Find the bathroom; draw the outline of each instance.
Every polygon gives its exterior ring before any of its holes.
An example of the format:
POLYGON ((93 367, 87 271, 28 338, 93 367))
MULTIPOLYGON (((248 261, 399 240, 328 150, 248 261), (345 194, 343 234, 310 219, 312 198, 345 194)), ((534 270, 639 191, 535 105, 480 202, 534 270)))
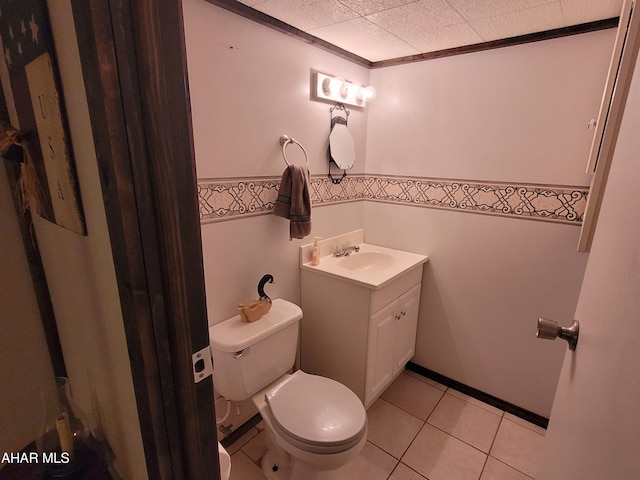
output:
MULTIPOLYGON (((473 213, 401 204, 405 201, 371 201, 357 200, 347 181, 364 175, 492 185, 513 184, 531 190, 560 186, 585 190, 591 179, 584 171, 593 135, 586 123, 597 115, 616 31, 612 29, 409 64, 369 69, 200 0, 184 1, 185 32, 192 108, 197 173, 200 195, 210 199, 210 206, 202 207, 202 232, 209 324, 214 324, 235 314, 236 303, 253 299, 258 278, 269 272, 277 281, 268 287, 270 296, 300 304, 298 249, 318 237, 328 237, 363 228, 366 242, 430 256, 423 275, 415 364, 548 419, 565 348, 560 342, 541 342, 534 337, 537 317, 572 319, 588 255, 576 251, 580 228, 576 222, 511 215, 473 213), (328 169, 327 152, 331 104, 310 100, 311 70, 337 75, 377 89, 377 99, 365 108, 351 107, 348 126, 356 146, 356 161, 343 186, 325 181, 328 169), (278 138, 283 134, 297 138, 308 150, 310 175, 318 180, 321 203, 312 209, 312 235, 302 240, 289 241, 287 222, 263 210, 270 182, 278 182, 285 167, 278 138)), ((235 424, 244 422, 256 412, 244 404, 235 424)))
MULTIPOLYGON (((310 153, 311 174, 324 179, 327 170, 326 153, 330 105, 308 99, 310 69, 318 69, 377 86, 378 98, 365 110, 352 107, 349 128, 355 139, 358 158, 347 179, 365 174, 495 183, 586 186, 589 179, 583 173, 590 135, 585 124, 596 115, 614 34, 611 30, 415 64, 370 70, 237 17, 205 2, 191 0, 184 3, 189 55, 203 55, 190 69, 198 175, 202 184, 279 178, 284 167, 277 138, 284 133, 300 138, 310 153), (508 118, 515 97, 527 113, 518 119, 508 118), (485 105, 489 91, 513 96, 485 105), (193 26, 203 20, 205 39, 194 38, 193 26), (550 82, 561 82, 555 95, 550 82), (203 40, 202 51, 192 45, 203 40)), ((416 363, 541 415, 547 417, 565 345, 535 340, 535 321, 540 315, 561 320, 572 318, 586 259, 574 251, 580 227, 574 225, 368 201, 352 201, 318 206, 313 212, 314 235, 329 236, 364 227, 367 241, 430 255, 425 274, 416 363)), ((88 405, 95 400, 98 413, 112 420, 105 425, 122 471, 130 478, 145 478, 132 472, 144 471, 144 460, 129 365, 110 256, 107 228, 103 218, 98 169, 89 161, 78 164, 87 217, 95 222, 87 239, 77 238, 43 222, 37 226, 54 297, 71 377, 88 405), (80 332, 73 330, 79 309, 85 321, 80 332), (94 380, 101 395, 91 397, 92 384, 94 380)), ((210 322, 219 321, 235 313, 235 304, 254 297, 256 281, 266 272, 274 273, 276 284, 268 286, 269 295, 299 301, 298 247, 308 240, 289 242, 286 221, 269 215, 244 215, 226 221, 202 224, 210 322)), ((90 159, 93 151, 86 117, 71 114, 74 149, 83 148, 79 156, 90 159)), ((60 31, 68 31, 69 14, 64 11, 60 31)), ((54 15, 68 2, 52 2, 54 15)))

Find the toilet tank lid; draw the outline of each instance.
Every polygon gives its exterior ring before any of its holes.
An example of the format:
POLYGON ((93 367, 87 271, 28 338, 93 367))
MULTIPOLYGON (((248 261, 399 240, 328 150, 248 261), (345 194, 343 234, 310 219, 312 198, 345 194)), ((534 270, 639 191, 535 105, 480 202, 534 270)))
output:
POLYGON ((302 311, 299 306, 282 299, 275 299, 269 312, 255 322, 246 322, 238 315, 209 327, 210 344, 213 349, 223 352, 238 352, 256 343, 302 318, 302 311))

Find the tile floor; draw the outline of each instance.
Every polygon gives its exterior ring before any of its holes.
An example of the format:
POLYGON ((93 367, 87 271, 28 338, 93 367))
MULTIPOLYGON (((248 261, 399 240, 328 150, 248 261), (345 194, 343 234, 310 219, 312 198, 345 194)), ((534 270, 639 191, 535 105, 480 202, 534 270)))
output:
MULTIPOLYGON (((545 430, 539 427, 407 370, 398 378, 368 410, 368 441, 358 458, 343 468, 343 479, 348 480, 530 480, 535 477, 537 461, 543 446, 545 430)), ((260 423, 226 449, 232 456, 232 469, 231 480, 253 480, 264 479, 259 468, 261 458, 266 449, 265 434, 260 423)))

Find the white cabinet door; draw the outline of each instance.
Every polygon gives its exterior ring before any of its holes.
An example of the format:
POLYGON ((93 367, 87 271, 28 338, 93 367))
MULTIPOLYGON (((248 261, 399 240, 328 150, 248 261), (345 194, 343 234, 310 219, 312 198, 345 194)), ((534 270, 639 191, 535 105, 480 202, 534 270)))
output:
POLYGON ((392 368, 394 360, 394 345, 393 341, 396 318, 397 300, 370 317, 367 355, 367 359, 365 397, 365 406, 368 406, 371 400, 377 397, 386 387, 390 381, 393 375, 392 368))
POLYGON ((395 344, 393 374, 403 369, 408 361, 412 358, 415 352, 415 348, 421 288, 421 283, 413 288, 399 298, 398 303, 398 307, 396 315, 395 344))
POLYGON ((407 361, 414 355, 421 285, 418 284, 372 316, 370 317, 367 356, 367 367, 365 393, 365 406, 369 406, 371 402, 380 395, 393 379, 404 367, 407 361))

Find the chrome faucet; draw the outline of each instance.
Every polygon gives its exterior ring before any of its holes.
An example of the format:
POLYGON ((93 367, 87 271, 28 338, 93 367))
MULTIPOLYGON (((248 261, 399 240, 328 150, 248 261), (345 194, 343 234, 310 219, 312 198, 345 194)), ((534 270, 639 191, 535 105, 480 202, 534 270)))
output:
POLYGON ((342 246, 338 246, 336 245, 333 255, 335 257, 341 257, 350 255, 353 252, 359 252, 360 248, 359 246, 351 246, 347 244, 343 244, 342 246))

